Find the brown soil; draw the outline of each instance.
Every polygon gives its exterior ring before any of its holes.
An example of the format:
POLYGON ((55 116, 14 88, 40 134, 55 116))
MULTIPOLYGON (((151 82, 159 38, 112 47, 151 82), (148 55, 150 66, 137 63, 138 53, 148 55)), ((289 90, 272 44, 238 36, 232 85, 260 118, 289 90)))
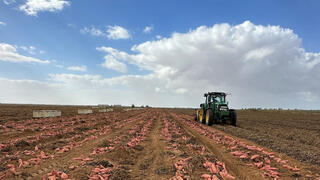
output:
POLYGON ((247 110, 245 111, 238 111, 238 127, 216 125, 213 127, 236 136, 252 141, 260 145, 265 146, 277 152, 285 154, 302 162, 308 163, 312 165, 320 166, 320 112, 306 111, 264 111, 260 110, 260 111, 247 110))
POLYGON ((59 106, 66 115, 59 118, 31 119, 32 109, 41 109, 46 107, 31 105, 15 107, 14 105, 6 105, 0 112, 0 171, 0 179, 40 179, 55 176, 58 180, 65 172, 70 179, 177 179, 204 179, 200 177, 205 174, 220 179, 229 179, 233 177, 237 179, 268 179, 266 168, 274 166, 281 179, 315 179, 319 177, 319 156, 319 137, 319 115, 308 112, 297 112, 293 115, 288 112, 260 112, 238 111, 239 127, 225 126, 218 126, 208 127, 193 120, 192 111, 188 110, 156 109, 146 109, 126 112, 122 111, 79 116, 74 114, 78 107, 66 106, 59 106), (251 156, 247 158, 239 158, 231 154, 231 147, 228 143, 227 139, 232 139, 238 143, 237 150, 244 151, 251 156), (249 159, 257 152, 264 163, 263 168, 255 166, 258 161, 249 159), (259 147, 264 149, 261 153, 242 148, 243 144, 259 147), (307 151, 315 154, 308 160, 298 159, 305 156, 307 151), (280 157, 285 163, 278 163, 270 157, 280 157), (215 171, 204 165, 209 163, 214 164, 215 171), (288 165, 295 168, 300 170, 288 170, 288 165), (300 123, 303 117, 309 120, 304 123, 300 123), (291 149, 300 149, 298 153, 291 149), (262 155, 266 152, 272 155, 262 155), (310 163, 315 165, 306 164, 301 161, 310 163), (277 151, 273 155, 272 150, 277 151), (266 163, 265 160, 271 161, 266 163))

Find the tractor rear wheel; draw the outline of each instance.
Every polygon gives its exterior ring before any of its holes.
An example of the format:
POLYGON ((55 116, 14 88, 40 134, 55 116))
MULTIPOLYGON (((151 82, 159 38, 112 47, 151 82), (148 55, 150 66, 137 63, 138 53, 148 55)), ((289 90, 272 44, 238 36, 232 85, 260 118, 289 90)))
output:
POLYGON ((230 114, 231 125, 236 126, 237 120, 237 115, 235 110, 233 109, 231 109, 229 110, 230 114))
POLYGON ((206 112, 205 124, 209 126, 211 126, 214 121, 214 115, 212 109, 207 109, 206 112))
POLYGON ((204 115, 204 111, 202 107, 199 112, 199 116, 198 120, 200 123, 204 123, 205 121, 204 117, 205 119, 204 115))

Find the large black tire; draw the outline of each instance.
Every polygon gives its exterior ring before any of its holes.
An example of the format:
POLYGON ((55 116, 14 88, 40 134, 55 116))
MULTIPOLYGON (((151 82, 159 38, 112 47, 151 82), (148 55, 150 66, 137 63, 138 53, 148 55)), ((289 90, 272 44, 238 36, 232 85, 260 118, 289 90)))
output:
POLYGON ((207 109, 206 112, 205 124, 209 126, 211 126, 212 125, 214 121, 214 117, 213 110, 211 109, 207 109))
POLYGON ((231 125, 236 126, 237 120, 237 115, 235 110, 234 109, 230 109, 229 111, 230 113, 230 117, 231 125))
POLYGON ((227 122, 225 117, 223 117, 222 120, 222 124, 226 124, 227 122))

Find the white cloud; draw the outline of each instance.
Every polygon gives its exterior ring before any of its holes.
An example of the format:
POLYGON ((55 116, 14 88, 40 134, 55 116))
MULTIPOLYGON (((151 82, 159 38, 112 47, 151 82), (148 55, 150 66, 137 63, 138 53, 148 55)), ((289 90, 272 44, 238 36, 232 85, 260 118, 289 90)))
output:
POLYGON ((38 63, 47 64, 51 62, 47 60, 41 60, 36 58, 25 56, 22 55, 17 52, 17 48, 15 46, 11 45, 10 44, 0 43, 0 61, 4 61, 17 63, 21 63, 25 62, 30 63, 38 63))
POLYGON ((116 26, 107 26, 106 32, 100 29, 93 26, 89 27, 85 27, 80 30, 81 33, 84 34, 89 34, 93 36, 104 37, 115 40, 120 39, 127 39, 131 37, 131 36, 128 30, 120 26, 114 25, 116 26))
POLYGON ((6 26, 6 23, 5 22, 1 22, 0 20, 0 26, 6 26))
POLYGON ((116 25, 114 26, 107 26, 107 34, 108 32, 107 37, 110 39, 129 39, 131 36, 128 30, 120 26, 116 25))
MULTIPOLYGON (((94 75, 56 74, 49 74, 50 78, 48 82, 37 81, 33 80, 21 79, 15 80, 17 79, 0 78, 0 103, 29 103, 52 104, 116 104, 131 105, 132 103, 137 104, 142 104, 146 105, 147 99, 151 99, 149 97, 138 95, 133 91, 129 91, 123 88, 132 84, 133 83, 142 87, 143 86, 142 82, 147 79, 147 77, 137 76, 123 76, 105 79, 98 75, 94 75)), ((161 102, 162 100, 155 97, 154 100, 161 102)))
MULTIPOLYGON (((125 52, 109 47, 99 47, 98 50, 106 53, 104 63, 107 68, 127 72, 127 64, 135 65, 139 68, 151 73, 144 75, 125 75, 109 78, 104 78, 100 75, 51 74, 48 82, 21 80, 0 79, 0 101, 11 102, 46 103, 85 104, 96 103, 119 104, 148 104, 154 106, 187 106, 197 107, 203 100, 203 93, 209 91, 225 91, 233 94, 229 98, 231 107, 255 107, 316 108, 320 107, 320 53, 314 52, 307 52, 302 46, 301 39, 289 29, 285 29, 278 26, 266 26, 256 25, 248 21, 238 25, 218 24, 211 27, 202 26, 185 33, 175 33, 168 37, 135 45, 131 48, 132 52, 125 52), (28 97, 23 93, 29 92, 28 97), (8 90, 12 86, 14 91, 8 90), (53 95, 48 98, 46 94, 53 95), (33 86, 37 88, 32 91, 33 86)), ((9 52, 16 51, 14 46, 1 47, 9 52)))
POLYGON ((86 72, 87 71, 87 67, 84 65, 80 66, 71 66, 66 69, 74 71, 86 72))
POLYGON ((103 32, 103 31, 99 29, 94 27, 91 27, 87 28, 89 27, 85 27, 79 31, 83 34, 87 34, 87 33, 93 36, 102 36, 106 37, 107 35, 107 34, 103 32))
POLYGON ((58 84, 41 82, 39 81, 23 79, 17 80, 5 78, 0 78, 0 92, 2 95, 0 98, 1 103, 5 102, 10 103, 49 103, 47 102, 55 103, 59 104, 58 103, 64 100, 65 96, 60 96, 59 89, 61 86, 58 84))
POLYGON ((158 84, 152 88, 152 91, 160 91, 161 89, 190 96, 196 98, 191 98, 188 105, 198 102, 204 92, 209 91, 224 91, 232 93, 231 99, 236 106, 251 106, 274 107, 292 106, 292 98, 299 99, 298 97, 304 98, 305 102, 310 102, 310 98, 316 99, 320 97, 320 53, 306 52, 301 46, 301 39, 289 29, 285 29, 278 26, 267 26, 255 25, 248 21, 241 24, 233 26, 226 24, 217 24, 211 27, 202 26, 187 33, 174 33, 170 38, 164 38, 154 41, 148 41, 141 44, 135 45, 131 49, 134 53, 131 54, 108 47, 101 47, 97 49, 106 52, 109 58, 113 57, 115 60, 129 63, 137 66, 142 69, 151 71, 154 79, 158 84))
POLYGON ((36 47, 32 46, 26 47, 28 46, 20 46, 21 49, 27 52, 28 52, 28 53, 33 55, 36 54, 36 47))
POLYGON ((148 33, 149 33, 153 30, 153 26, 146 26, 143 31, 143 32, 147 34, 148 33))
POLYGON ((157 39, 161 39, 163 37, 159 35, 156 35, 156 36, 157 39))
POLYGON ((20 10, 25 12, 28 15, 36 16, 39 13, 37 12, 42 12, 46 11, 53 12, 61 11, 65 6, 69 6, 70 4, 70 2, 65 0, 27 0, 25 4, 21 5, 19 8, 20 10))
POLYGON ((108 55, 104 57, 105 60, 103 64, 101 65, 104 67, 109 68, 107 69, 112 69, 119 72, 124 73, 125 73, 127 72, 127 68, 126 64, 123 63, 116 60, 113 56, 108 55))
POLYGON ((3 2, 7 5, 9 5, 12 4, 17 2, 14 0, 3 0, 3 2))

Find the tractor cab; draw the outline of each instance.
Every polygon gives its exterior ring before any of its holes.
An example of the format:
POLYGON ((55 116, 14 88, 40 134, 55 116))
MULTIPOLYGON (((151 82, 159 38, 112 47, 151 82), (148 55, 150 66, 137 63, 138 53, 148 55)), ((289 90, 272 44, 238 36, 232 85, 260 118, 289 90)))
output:
POLYGON ((206 97, 206 103, 204 103, 208 105, 209 106, 205 108, 210 108, 208 107, 215 109, 228 110, 228 103, 226 101, 226 93, 222 92, 209 92, 204 94, 204 97, 206 97))
POLYGON ((195 119, 205 124, 210 125, 219 123, 226 124, 228 120, 232 125, 236 125, 236 113, 234 109, 229 109, 228 104, 228 102, 226 102, 226 96, 227 94, 223 92, 209 92, 204 94, 205 99, 206 98, 204 103, 200 104, 200 110, 197 111, 195 119))

